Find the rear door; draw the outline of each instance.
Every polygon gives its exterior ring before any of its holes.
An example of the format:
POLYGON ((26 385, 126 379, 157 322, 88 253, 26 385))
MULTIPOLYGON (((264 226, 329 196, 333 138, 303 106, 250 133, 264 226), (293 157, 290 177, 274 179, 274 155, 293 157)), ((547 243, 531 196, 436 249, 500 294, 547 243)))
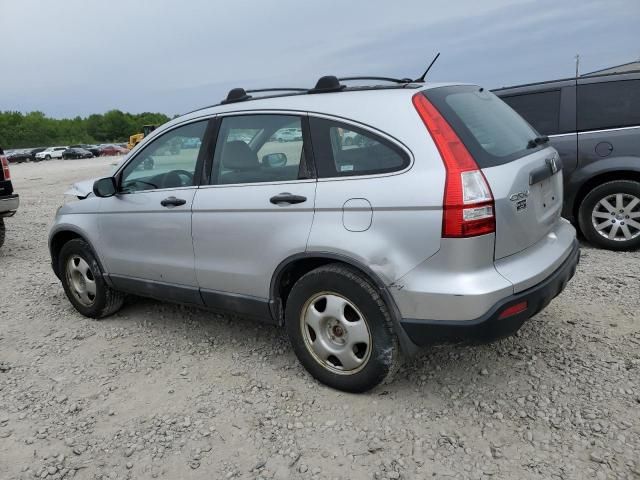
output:
POLYGON ((590 79, 581 79, 578 86, 578 113, 577 122, 579 132, 578 136, 579 160, 582 168, 594 162, 601 161, 616 157, 640 157, 638 146, 640 142, 640 79, 634 79, 607 81, 602 81, 602 78, 590 79))
POLYGON ((291 141, 280 141, 282 132, 291 128, 302 130, 307 116, 293 113, 252 113, 243 115, 228 115, 220 118, 215 151, 210 172, 210 185, 201 187, 196 194, 193 205, 193 247, 195 252, 197 280, 205 303, 210 306, 266 317, 271 278, 279 263, 292 255, 304 252, 313 220, 316 189, 316 181, 308 166, 308 135, 291 141), (243 302, 237 302, 238 295, 243 298, 243 302))
POLYGON ((542 142, 535 142, 538 133, 517 113, 492 93, 476 86, 451 86, 429 89, 424 93, 451 125, 483 172, 491 188, 495 203, 496 230, 495 259, 500 259, 519 252, 538 242, 551 231, 561 214, 563 190, 561 164, 555 149, 542 142))

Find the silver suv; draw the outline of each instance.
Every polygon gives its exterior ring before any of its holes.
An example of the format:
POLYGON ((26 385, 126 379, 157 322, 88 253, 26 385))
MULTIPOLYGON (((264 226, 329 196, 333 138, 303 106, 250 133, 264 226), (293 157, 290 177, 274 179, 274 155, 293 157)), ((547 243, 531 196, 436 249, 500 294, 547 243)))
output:
POLYGON ((353 392, 367 391, 389 377, 398 365, 401 352, 410 356, 418 347, 438 342, 474 339, 489 340, 512 333, 559 294, 575 272, 579 251, 574 229, 562 216, 562 171, 556 152, 515 112, 492 93, 477 86, 400 81, 389 86, 347 87, 334 77, 322 77, 314 89, 253 99, 244 89, 233 89, 221 104, 186 114, 155 130, 110 176, 91 183, 91 189, 76 184, 75 195, 82 199, 60 207, 49 237, 52 266, 74 308, 87 317, 100 318, 118 311, 127 293, 217 309, 285 326, 294 351, 305 368, 318 380, 335 388, 353 392), (301 130, 302 138, 287 142, 277 142, 281 131, 301 130))

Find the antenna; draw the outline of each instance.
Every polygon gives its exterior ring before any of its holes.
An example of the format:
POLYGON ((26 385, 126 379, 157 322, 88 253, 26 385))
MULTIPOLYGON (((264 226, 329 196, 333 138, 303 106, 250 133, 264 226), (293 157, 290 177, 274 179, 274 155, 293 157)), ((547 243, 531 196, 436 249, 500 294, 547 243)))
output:
POLYGON ((576 54, 574 58, 575 58, 575 77, 578 78, 579 74, 579 69, 580 55, 578 54, 576 54))
POLYGON ((438 52, 431 62, 426 70, 423 74, 422 76, 415 80, 413 81, 423 83, 427 74, 430 70, 440 55, 440 52, 438 52))

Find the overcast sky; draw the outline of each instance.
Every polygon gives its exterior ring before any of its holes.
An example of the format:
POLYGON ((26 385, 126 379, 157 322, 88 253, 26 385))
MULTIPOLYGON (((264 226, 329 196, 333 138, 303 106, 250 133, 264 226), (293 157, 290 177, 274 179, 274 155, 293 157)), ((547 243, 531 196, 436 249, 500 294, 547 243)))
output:
POLYGON ((219 0, 0 0, 0 110, 41 111, 56 117, 84 116, 117 108, 130 112, 161 111, 171 115, 218 102, 230 87, 290 86, 309 87, 322 75, 376 74, 403 77, 420 75, 437 51, 443 53, 429 75, 432 81, 460 81, 478 83, 490 88, 574 75, 574 54, 581 53, 581 73, 640 59, 640 0, 497 0, 441 1, 417 0, 389 1, 219 0))

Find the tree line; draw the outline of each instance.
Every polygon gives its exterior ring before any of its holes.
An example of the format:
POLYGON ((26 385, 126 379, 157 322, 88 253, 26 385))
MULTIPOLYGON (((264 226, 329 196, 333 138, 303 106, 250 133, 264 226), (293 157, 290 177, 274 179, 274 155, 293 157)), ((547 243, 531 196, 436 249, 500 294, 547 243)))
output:
POLYGON ((118 143, 127 141, 132 134, 142 132, 143 125, 150 124, 159 125, 166 122, 170 119, 166 114, 145 112, 137 114, 126 113, 119 110, 111 110, 103 114, 94 114, 84 118, 77 116, 71 119, 57 119, 47 117, 44 113, 36 111, 24 114, 16 111, 0 111, 0 147, 7 149, 14 148, 41 147, 82 143, 118 143))

